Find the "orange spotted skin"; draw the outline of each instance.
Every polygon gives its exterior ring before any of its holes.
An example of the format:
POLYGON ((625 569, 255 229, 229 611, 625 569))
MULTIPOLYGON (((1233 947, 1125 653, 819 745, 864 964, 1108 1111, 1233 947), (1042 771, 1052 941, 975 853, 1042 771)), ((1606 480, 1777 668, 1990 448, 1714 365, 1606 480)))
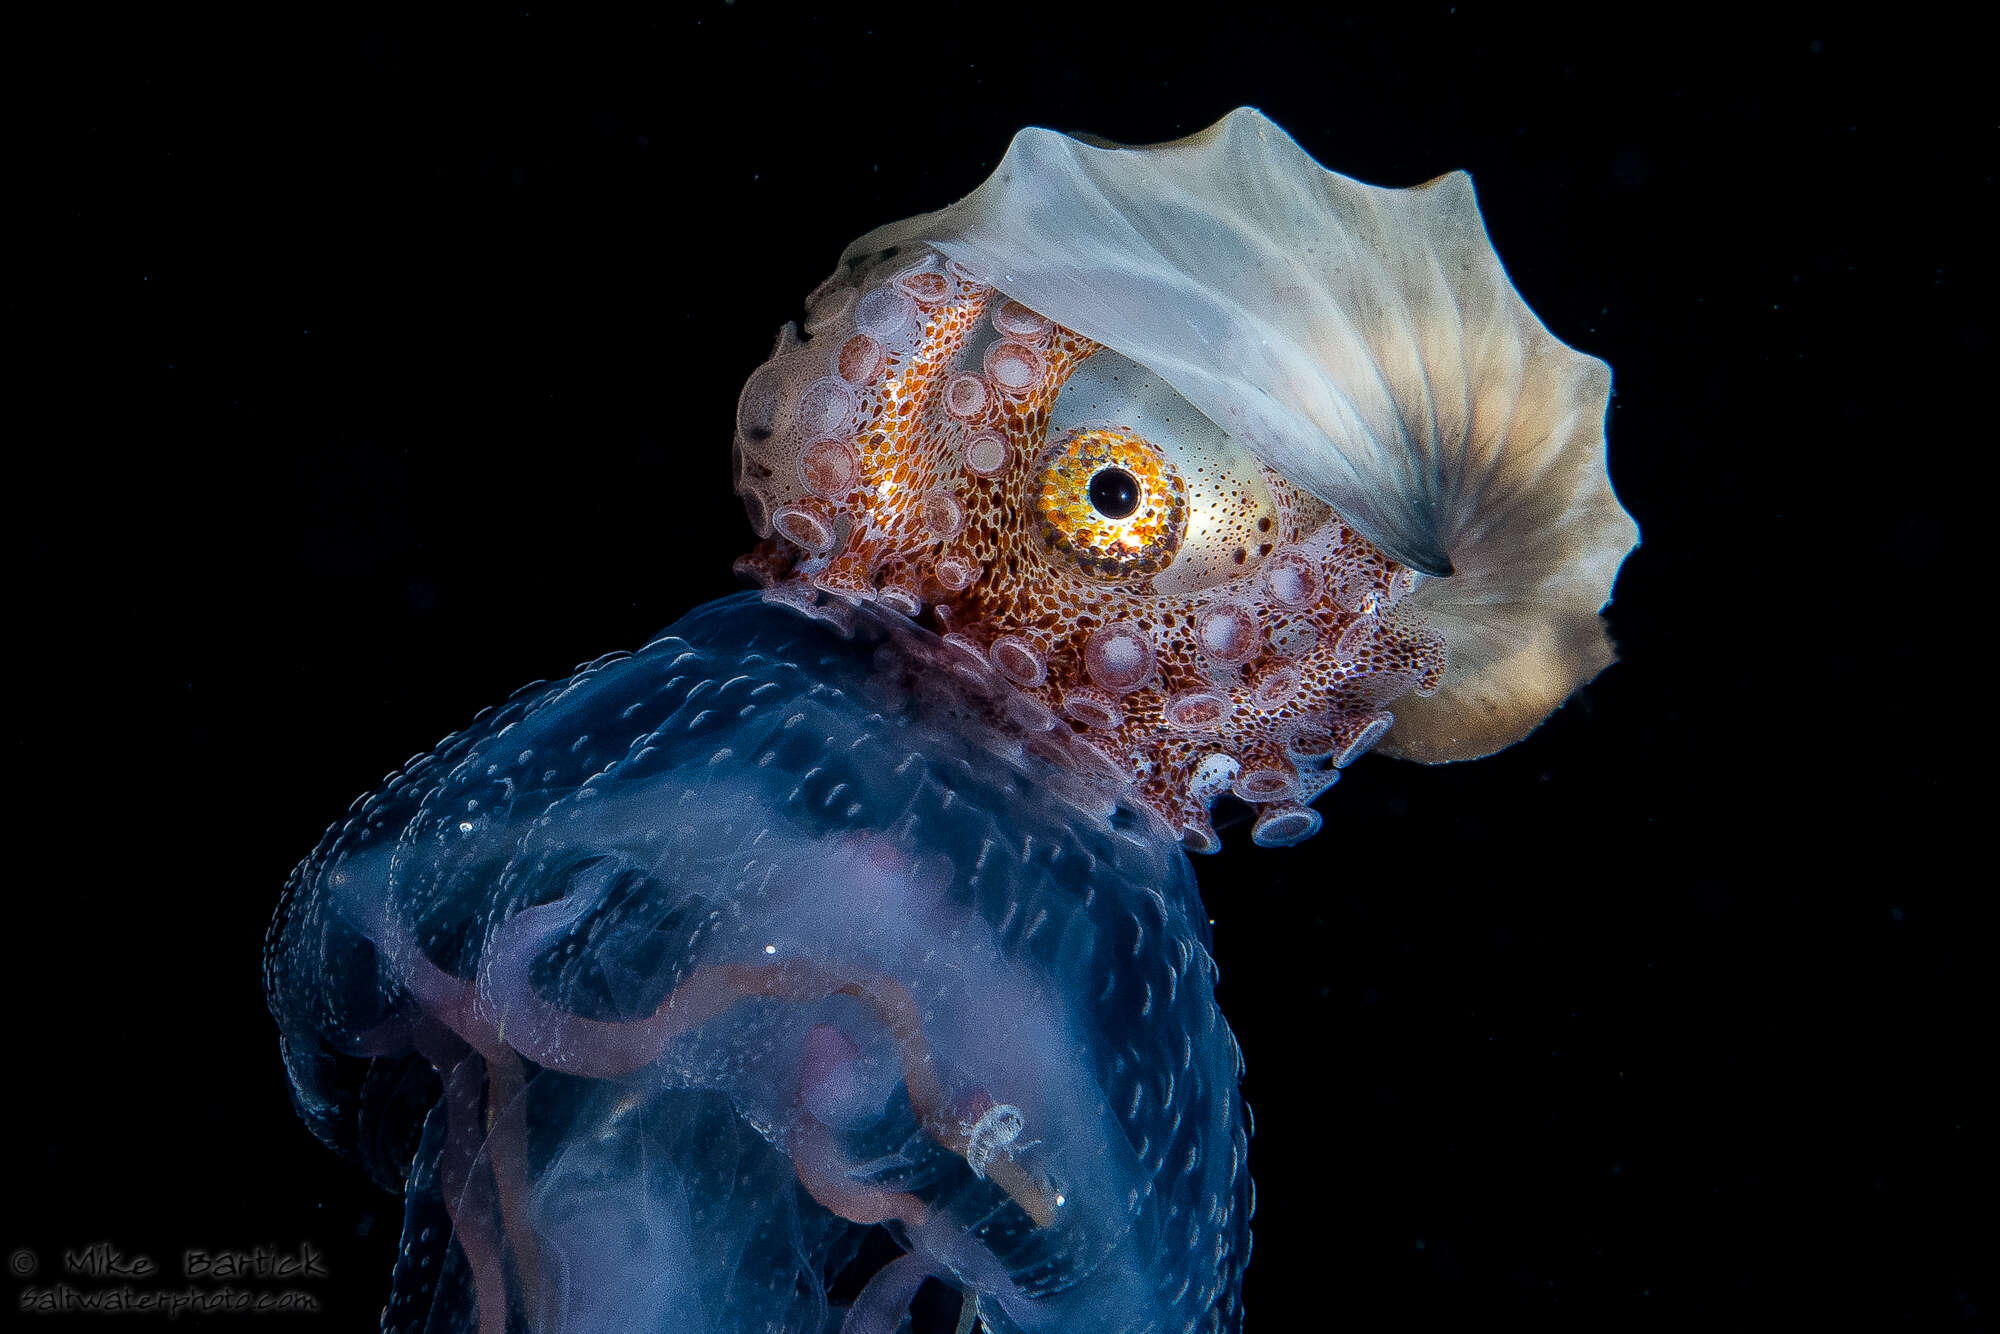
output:
POLYGON ((1154 582, 1186 522, 1183 479, 1141 435, 1110 421, 1053 441, 1046 434, 1058 391, 1099 345, 1021 308, 955 265, 937 259, 886 281, 910 296, 874 297, 874 308, 914 311, 902 350, 834 321, 807 346, 782 336, 775 365, 834 335, 839 351, 813 353, 856 391, 856 410, 834 438, 778 448, 738 435, 737 488, 766 539, 736 567, 779 601, 874 601, 924 622, 1033 700, 1019 711, 1078 763, 1124 777, 1143 805, 1198 851, 1218 847, 1208 808, 1226 790, 1257 808, 1257 842, 1293 843, 1319 826, 1310 804, 1387 727, 1394 698, 1437 689, 1445 666, 1442 640, 1394 611, 1415 580, 1315 499, 1264 469, 1272 511, 1228 558, 1239 569, 1193 591, 1163 592, 1154 582), (1138 480, 1138 507, 1122 524, 1086 510, 1090 476, 1114 464, 1138 480))

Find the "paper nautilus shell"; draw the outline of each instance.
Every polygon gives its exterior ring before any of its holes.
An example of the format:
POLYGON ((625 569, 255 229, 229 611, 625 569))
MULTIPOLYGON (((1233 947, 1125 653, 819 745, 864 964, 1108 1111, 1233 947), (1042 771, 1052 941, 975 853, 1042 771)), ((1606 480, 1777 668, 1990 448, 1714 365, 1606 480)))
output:
POLYGON ((1482 756, 1520 739, 1614 656, 1599 615, 1638 529, 1612 493, 1604 454, 1610 368, 1550 335, 1513 287, 1485 233, 1469 176, 1458 172, 1410 189, 1375 188, 1325 170, 1264 115, 1244 108, 1188 139, 1136 149, 1029 128, 983 185, 950 208, 879 228, 854 243, 740 395, 734 446, 736 484, 763 543, 738 564, 774 597, 833 617, 864 601, 919 620, 1019 692, 1015 720, 1046 730, 1084 766, 1125 777, 1139 802, 1198 851, 1219 846, 1207 812, 1224 790, 1257 807, 1256 841, 1294 843, 1320 825, 1311 803, 1364 750, 1435 763, 1482 756))

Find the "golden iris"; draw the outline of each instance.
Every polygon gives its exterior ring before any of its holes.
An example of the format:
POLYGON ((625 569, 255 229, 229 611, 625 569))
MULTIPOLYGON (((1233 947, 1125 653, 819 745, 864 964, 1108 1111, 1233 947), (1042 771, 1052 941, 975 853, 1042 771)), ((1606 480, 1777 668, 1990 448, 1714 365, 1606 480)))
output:
POLYGON ((1035 496, 1037 528, 1044 542, 1094 577, 1109 579, 1155 574, 1171 565, 1184 535, 1187 491, 1180 475, 1147 441, 1123 429, 1092 429, 1076 433, 1054 447, 1044 459, 1035 496))

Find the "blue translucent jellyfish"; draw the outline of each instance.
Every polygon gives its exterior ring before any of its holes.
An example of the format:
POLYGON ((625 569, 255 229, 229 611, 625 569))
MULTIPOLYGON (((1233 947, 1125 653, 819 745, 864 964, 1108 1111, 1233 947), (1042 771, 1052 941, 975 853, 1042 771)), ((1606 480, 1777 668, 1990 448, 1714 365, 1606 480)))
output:
POLYGON ((319 1135, 407 1193, 405 1245, 387 1325, 392 1329, 803 1330, 827 1328, 828 1292, 877 1225, 907 1253, 874 1275, 847 1314, 848 1328, 889 1333, 927 1275, 966 1291, 990 1330, 1234 1328, 1251 1202, 1236 1045, 1216 1006, 1207 926, 1183 855, 1015 739, 976 689, 913 686, 896 650, 864 633, 848 638, 745 595, 705 607, 633 656, 608 659, 492 711, 359 804, 293 877, 272 932, 267 980, 300 1110, 319 1135))
POLYGON ((1187 141, 1133 150, 1024 130, 991 181, 953 208, 881 229, 855 244, 739 397, 732 466, 760 545, 737 565, 764 589, 698 609, 643 649, 522 694, 414 762, 337 824, 289 883, 267 947, 267 988, 301 1115, 406 1200, 403 1246, 384 1323, 392 1331, 631 1330, 895 1334, 927 1280, 961 1294, 960 1331, 1237 1331, 1252 1204, 1237 1044, 1217 1009, 1206 919, 1186 854, 1218 846, 1209 808, 1225 795, 1252 808, 1258 844, 1298 843, 1321 825, 1314 804, 1367 749, 1431 763, 1476 757, 1516 741, 1611 659, 1598 613, 1636 536, 1603 466, 1608 369, 1552 338, 1505 279, 1463 175, 1386 191, 1327 173, 1261 115, 1241 110, 1187 141))

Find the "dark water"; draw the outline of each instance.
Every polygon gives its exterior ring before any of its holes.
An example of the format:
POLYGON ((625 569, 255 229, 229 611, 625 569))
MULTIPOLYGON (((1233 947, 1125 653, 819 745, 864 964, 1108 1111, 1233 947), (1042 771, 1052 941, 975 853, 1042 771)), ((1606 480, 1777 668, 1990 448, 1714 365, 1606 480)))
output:
POLYGON ((51 1276, 62 1251, 104 1241, 178 1269, 182 1250, 312 1245, 325 1255, 315 1329, 371 1322, 390 1271, 398 1208, 296 1126, 258 989, 258 943, 284 873, 358 791, 519 684, 645 637, 731 584, 748 533, 726 483, 736 389, 850 238, 970 189, 1025 122, 1153 141, 1258 104, 1333 169, 1394 186, 1469 167, 1509 272, 1552 330, 1616 368, 1611 472, 1644 533, 1608 615, 1625 657, 1528 741, 1491 761, 1436 771, 1365 759, 1323 802, 1327 828, 1299 850, 1260 852, 1240 827, 1198 869, 1218 940, 1223 1004, 1247 1051, 1259 1195, 1249 1328, 1433 1328, 1475 1319, 1676 1329, 1845 1317, 1863 1327, 1980 1327, 1993 1322, 1990 954, 1978 562, 1966 540, 1990 443, 1992 125, 1954 32, 1706 22, 1538 29, 1435 7, 1392 22, 1213 13, 1214 30, 1013 9, 791 14, 750 3, 592 26, 533 11, 460 23, 169 20, 27 33, 10 55, 15 350, 11 442, 14 1114, 8 1236, 51 1276))

